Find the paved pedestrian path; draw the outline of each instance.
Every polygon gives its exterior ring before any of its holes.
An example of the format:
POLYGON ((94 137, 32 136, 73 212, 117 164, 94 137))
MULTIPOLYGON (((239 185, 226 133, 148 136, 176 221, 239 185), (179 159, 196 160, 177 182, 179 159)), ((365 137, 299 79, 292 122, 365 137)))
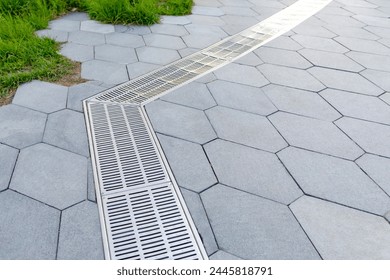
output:
MULTIPOLYGON (((244 57, 147 105, 146 109, 211 259, 390 259, 390 82, 390 3, 385 0, 337 0, 293 30, 244 57)), ((82 63, 82 77, 92 81, 69 87, 37 81, 25 84, 18 89, 12 104, 0 107, 0 259, 103 259, 100 229, 81 100, 185 56, 251 26, 296 1, 258 0, 197 0, 191 16, 163 17, 162 23, 149 27, 119 26, 96 23, 82 13, 73 13, 51 22, 49 29, 38 32, 39 36, 48 36, 64 43, 60 53, 82 63)))

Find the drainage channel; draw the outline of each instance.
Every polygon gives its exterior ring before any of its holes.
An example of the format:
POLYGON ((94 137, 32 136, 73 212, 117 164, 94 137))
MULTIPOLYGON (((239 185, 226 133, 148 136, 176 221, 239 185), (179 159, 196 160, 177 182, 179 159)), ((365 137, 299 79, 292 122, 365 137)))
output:
POLYGON ((105 255, 106 259, 116 259, 120 260, 131 259, 207 259, 207 255, 173 175, 144 109, 145 104, 221 67, 243 56, 293 28, 316 13, 328 4, 332 0, 300 0, 287 8, 254 26, 219 42, 201 51, 145 75, 102 92, 84 101, 84 111, 87 127, 96 189, 96 193, 100 216, 105 255))

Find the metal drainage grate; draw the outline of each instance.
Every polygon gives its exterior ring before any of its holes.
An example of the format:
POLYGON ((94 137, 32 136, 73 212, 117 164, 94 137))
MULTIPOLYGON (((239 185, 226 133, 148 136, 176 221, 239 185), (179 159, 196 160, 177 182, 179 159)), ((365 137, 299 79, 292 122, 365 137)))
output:
POLYGON ((201 259, 208 258, 173 177, 167 169, 166 161, 161 152, 154 134, 149 128, 149 124, 142 107, 129 105, 86 102, 84 108, 86 112, 91 151, 93 162, 98 202, 100 210, 106 257, 112 259, 201 259))
POLYGON ((179 260, 184 259, 195 260, 203 258, 181 206, 179 201, 171 184, 163 184, 156 186, 132 190, 123 194, 110 195, 103 198, 103 203, 109 238, 111 240, 110 245, 111 258, 123 260, 128 259, 136 260, 139 259, 156 260, 171 259, 179 260))
POLYGON ((227 38, 205 49, 162 68, 135 79, 103 92, 91 98, 90 101, 101 101, 133 104, 137 105, 144 104, 151 101, 160 96, 167 93, 176 88, 211 72, 265 44, 269 41, 290 30, 317 12, 333 0, 300 0, 285 9, 254 26, 247 29, 236 35, 227 38))

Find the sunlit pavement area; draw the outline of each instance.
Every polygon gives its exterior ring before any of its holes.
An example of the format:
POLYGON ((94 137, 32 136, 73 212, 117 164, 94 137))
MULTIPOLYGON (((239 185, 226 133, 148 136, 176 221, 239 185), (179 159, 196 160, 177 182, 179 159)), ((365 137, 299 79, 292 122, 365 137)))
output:
MULTIPOLYGON (((340 0, 334 1, 319 13, 289 32, 240 59, 147 105, 147 112, 202 239, 210 259, 390 259, 390 0, 340 0)), ((18 90, 12 104, 0 108, 0 259, 103 259, 103 248, 85 125, 81 100, 186 56, 255 24, 296 1, 270 0, 196 0, 193 15, 179 17, 162 17, 162 23, 148 27, 118 26, 93 22, 84 13, 73 13, 51 22, 49 29, 37 32, 39 36, 49 36, 63 43, 61 54, 82 63, 82 77, 91 81, 71 87, 36 81, 22 85, 18 90)))

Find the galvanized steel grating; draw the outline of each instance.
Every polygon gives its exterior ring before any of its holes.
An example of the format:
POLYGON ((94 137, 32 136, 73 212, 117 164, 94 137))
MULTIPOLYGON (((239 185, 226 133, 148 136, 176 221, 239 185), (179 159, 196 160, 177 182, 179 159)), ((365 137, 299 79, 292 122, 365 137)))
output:
POLYGON ((128 260, 137 260, 141 259, 150 260, 162 260, 166 259, 185 260, 192 260, 203 259, 202 255, 198 247, 191 228, 186 219, 183 211, 172 184, 168 183, 145 188, 139 188, 124 193, 111 195, 103 197, 103 204, 109 239, 111 240, 110 245, 111 259, 128 260))

